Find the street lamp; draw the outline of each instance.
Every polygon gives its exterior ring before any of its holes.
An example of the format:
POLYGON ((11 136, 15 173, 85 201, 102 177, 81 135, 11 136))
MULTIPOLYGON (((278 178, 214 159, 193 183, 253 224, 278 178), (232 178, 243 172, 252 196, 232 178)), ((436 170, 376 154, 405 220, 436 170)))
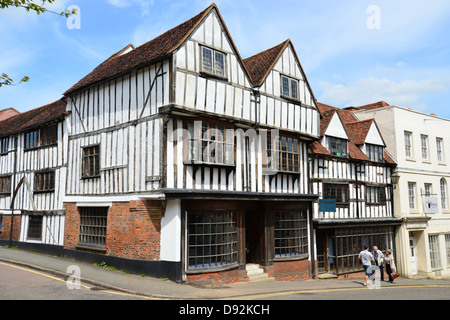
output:
POLYGON ((400 177, 400 176, 396 170, 395 170, 393 174, 391 176, 391 181, 393 185, 394 189, 395 189, 397 184, 398 184, 400 177))

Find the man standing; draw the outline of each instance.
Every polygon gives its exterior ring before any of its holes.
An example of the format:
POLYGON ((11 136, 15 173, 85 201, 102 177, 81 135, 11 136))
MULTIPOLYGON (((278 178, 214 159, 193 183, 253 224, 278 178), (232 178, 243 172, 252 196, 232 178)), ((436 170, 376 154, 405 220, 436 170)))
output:
POLYGON ((377 266, 379 267, 381 276, 380 275, 380 280, 383 281, 384 281, 384 266, 383 268, 384 260, 384 256, 382 252, 378 250, 377 246, 374 246, 373 249, 373 256, 377 266))
POLYGON ((364 250, 360 252, 359 257, 359 258, 362 262, 364 268, 365 274, 365 279, 364 286, 367 286, 367 283, 368 279, 372 272, 372 261, 375 266, 375 261, 372 254, 368 250, 368 246, 364 244, 364 250))

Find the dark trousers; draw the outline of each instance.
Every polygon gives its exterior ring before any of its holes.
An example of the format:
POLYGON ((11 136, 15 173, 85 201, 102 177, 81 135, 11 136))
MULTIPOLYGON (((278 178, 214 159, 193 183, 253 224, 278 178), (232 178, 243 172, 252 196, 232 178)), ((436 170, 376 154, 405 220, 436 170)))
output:
POLYGON ((386 273, 387 273, 389 277, 389 281, 391 282, 395 279, 392 278, 392 270, 389 264, 387 264, 386 267, 386 273))
POLYGON ((376 263, 380 270, 380 276, 381 274, 380 279, 382 281, 384 281, 384 268, 383 264, 379 265, 378 264, 377 260, 376 263))

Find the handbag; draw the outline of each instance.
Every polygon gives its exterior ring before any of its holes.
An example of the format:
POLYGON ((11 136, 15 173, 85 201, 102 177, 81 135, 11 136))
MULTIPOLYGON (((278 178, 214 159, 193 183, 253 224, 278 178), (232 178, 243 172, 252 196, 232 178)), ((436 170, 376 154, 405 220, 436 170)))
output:
POLYGON ((399 277, 399 274, 397 272, 393 272, 391 275, 392 279, 395 279, 399 277))

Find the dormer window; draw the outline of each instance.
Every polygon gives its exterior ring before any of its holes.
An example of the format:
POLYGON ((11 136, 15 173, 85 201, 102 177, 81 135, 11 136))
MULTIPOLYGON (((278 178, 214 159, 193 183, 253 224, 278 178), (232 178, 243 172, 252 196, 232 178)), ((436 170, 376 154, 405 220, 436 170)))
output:
POLYGON ((366 154, 369 158, 371 161, 378 162, 383 162, 384 160, 384 147, 382 146, 370 144, 366 144, 366 154))
POLYGON ((225 78, 225 54, 219 51, 206 47, 202 47, 202 70, 200 71, 220 77, 225 78))
POLYGON ((298 80, 288 77, 284 75, 281 75, 281 79, 282 83, 281 82, 282 92, 282 96, 293 99, 297 100, 299 99, 298 92, 298 80))
POLYGON ((328 149, 331 154, 331 155, 341 157, 348 157, 347 141, 348 140, 334 137, 328 137, 328 149))

